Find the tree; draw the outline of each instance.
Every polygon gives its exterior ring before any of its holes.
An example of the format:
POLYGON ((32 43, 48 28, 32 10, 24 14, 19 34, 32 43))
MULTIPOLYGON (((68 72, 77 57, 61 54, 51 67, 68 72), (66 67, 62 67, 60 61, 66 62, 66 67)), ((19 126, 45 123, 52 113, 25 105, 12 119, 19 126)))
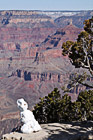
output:
POLYGON ((81 119, 82 117, 82 112, 80 108, 81 108, 81 102, 77 101, 79 102, 76 101, 72 103, 71 116, 71 121, 75 120, 73 121, 83 120, 81 119))
POLYGON ((58 122, 67 121, 71 121, 71 115, 72 117, 71 113, 72 107, 71 97, 67 94, 63 95, 65 96, 62 96, 60 104, 59 114, 58 112, 59 116, 60 120, 59 118, 60 121, 58 122))
POLYGON ((74 102, 71 101, 71 97, 69 95, 65 94, 65 95, 61 97, 60 93, 56 87, 52 92, 48 94, 49 95, 42 98, 40 98, 40 102, 39 103, 35 105, 33 112, 36 118, 39 122, 40 123, 53 123, 57 122, 78 121, 93 120, 93 91, 89 90, 90 91, 84 91, 80 93, 76 101, 74 102))
POLYGON ((93 91, 91 90, 87 91, 84 91, 80 92, 80 93, 76 101, 72 103, 72 108, 71 113, 72 115, 71 120, 78 120, 82 121, 93 120, 93 91))
POLYGON ((92 41, 93 37, 92 39, 93 31, 93 18, 88 20, 87 20, 84 22, 85 26, 85 28, 84 26, 85 31, 82 31, 78 36, 78 38, 76 42, 68 41, 65 43, 63 43, 62 47, 63 51, 62 54, 64 55, 68 55, 72 64, 76 67, 80 67, 88 69, 93 76, 93 39, 92 41))
POLYGON ((58 114, 60 106, 61 95, 60 94, 58 89, 56 88, 54 88, 54 89, 51 93, 47 94, 49 95, 42 98, 40 98, 40 102, 37 104, 36 105, 34 108, 33 112, 37 120, 41 123, 56 122, 58 122, 59 121, 58 114))
POLYGON ((90 91, 83 91, 80 93, 76 102, 81 104, 80 106, 81 114, 82 112, 82 117, 79 119, 83 119, 86 120, 84 119, 89 120, 93 120, 93 90, 88 90, 90 91))
MULTIPOLYGON (((76 42, 68 41, 63 43, 62 46, 62 54, 64 55, 68 55, 69 58, 71 63, 77 68, 83 67, 82 68, 88 69, 89 73, 90 71, 90 76, 93 76, 93 16, 91 19, 87 20, 85 20, 84 25, 85 25, 84 28, 85 31, 83 31, 79 34, 76 42)), ((82 84, 91 88, 93 88, 93 83, 91 83, 86 80, 88 75, 84 73, 84 75, 76 74, 75 75, 75 76, 70 83, 72 86, 73 87, 77 85, 78 83, 82 84)))

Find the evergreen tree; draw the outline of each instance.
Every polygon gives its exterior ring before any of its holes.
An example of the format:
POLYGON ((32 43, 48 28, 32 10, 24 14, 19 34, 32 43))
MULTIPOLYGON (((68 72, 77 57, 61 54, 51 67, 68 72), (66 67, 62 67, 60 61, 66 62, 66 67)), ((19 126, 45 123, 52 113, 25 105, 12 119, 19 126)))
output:
POLYGON ((61 97, 60 93, 56 87, 52 92, 48 94, 49 95, 42 98, 40 98, 40 102, 37 104, 36 105, 33 111, 34 114, 36 118, 39 122, 40 123, 48 123, 70 121, 78 121, 93 120, 93 92, 92 90, 86 91, 81 92, 78 97, 78 99, 74 102, 71 101, 71 97, 69 95, 65 94, 65 95, 61 97))
POLYGON ((84 28, 85 31, 83 31, 79 34, 76 42, 68 41, 63 43, 62 48, 62 54, 64 55, 68 55, 69 58, 71 63, 77 68, 83 67, 82 68, 88 69, 88 70, 90 73, 90 75, 85 74, 87 73, 79 74, 81 73, 77 74, 73 74, 74 76, 75 77, 69 80, 71 81, 67 84, 70 85, 70 88, 64 87, 65 90, 63 91, 71 91, 72 89, 73 88, 79 84, 81 84, 87 87, 92 88, 93 88, 93 82, 87 81, 87 78, 92 78, 93 76, 93 16, 91 19, 87 20, 85 20, 84 25, 85 25, 84 28))
POLYGON ((90 91, 82 91, 79 95, 77 101, 77 103, 81 102, 79 103, 81 104, 80 109, 82 113, 82 118, 79 119, 82 119, 91 120, 89 119, 93 120, 93 90, 88 90, 90 91))
POLYGON ((40 98, 41 101, 37 104, 36 104, 35 108, 33 112, 37 120, 42 123, 45 122, 43 123, 54 122, 58 122, 59 120, 58 115, 59 109, 60 105, 59 107, 60 104, 61 96, 58 89, 56 87, 52 92, 48 94, 48 96, 43 97, 45 98, 40 98))
POLYGON ((69 55, 70 60, 72 64, 76 67, 80 67, 88 69, 90 72, 92 76, 93 74, 93 16, 91 19, 87 20, 84 22, 85 26, 85 28, 84 26, 85 31, 82 31, 78 36, 78 38, 76 42, 68 41, 65 43, 63 43, 62 48, 63 49, 62 54, 65 55, 69 55))
POLYGON ((62 97, 60 104, 60 110, 59 111, 60 119, 61 123, 63 121, 71 121, 71 112, 72 106, 71 97, 66 94, 63 96, 62 97))

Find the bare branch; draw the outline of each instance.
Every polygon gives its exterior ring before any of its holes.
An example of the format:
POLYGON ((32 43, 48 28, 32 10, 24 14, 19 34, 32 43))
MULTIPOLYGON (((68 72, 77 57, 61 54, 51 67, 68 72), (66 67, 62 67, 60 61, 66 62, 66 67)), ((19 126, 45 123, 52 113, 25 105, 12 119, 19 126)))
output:
POLYGON ((80 62, 82 67, 85 68, 89 69, 89 66, 84 64, 83 62, 80 62))
POLYGON ((89 81, 83 81, 85 82, 81 82, 79 83, 90 88, 93 88, 93 83, 89 81))
POLYGON ((81 85, 91 88, 93 88, 93 83, 89 81, 87 81, 88 75, 85 74, 87 73, 83 73, 82 75, 75 74, 73 78, 72 77, 71 81, 69 81, 68 85, 67 85, 63 88, 61 88, 65 91, 63 92, 69 92, 74 89, 74 88, 80 84, 81 85), (68 88, 68 86, 69 86, 69 87, 68 88))

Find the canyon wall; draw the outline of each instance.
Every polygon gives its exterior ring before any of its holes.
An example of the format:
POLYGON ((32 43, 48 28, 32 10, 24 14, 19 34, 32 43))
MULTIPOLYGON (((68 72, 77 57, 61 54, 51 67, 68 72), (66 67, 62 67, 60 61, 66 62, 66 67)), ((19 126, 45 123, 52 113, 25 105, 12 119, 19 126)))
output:
MULTIPOLYGON (((66 57, 62 56, 62 43, 68 40, 76 41, 78 34, 82 31, 83 23, 85 18, 90 18, 93 12, 93 11, 0 11, 0 131, 0 135, 4 133, 9 132, 12 128, 10 124, 15 124, 17 120, 12 121, 14 117, 14 119, 18 119, 18 109, 15 101, 19 98, 24 98, 29 103, 29 107, 32 111, 34 105, 39 102, 39 98, 45 96, 52 91, 56 86, 60 91, 61 95, 63 95, 62 86, 68 83, 70 75, 75 72, 80 72, 80 73, 84 71, 84 69, 79 70, 72 66, 67 55, 66 57)), ((86 87, 80 85, 75 88, 68 94, 71 96, 72 100, 76 99, 80 91, 85 89, 86 87)))

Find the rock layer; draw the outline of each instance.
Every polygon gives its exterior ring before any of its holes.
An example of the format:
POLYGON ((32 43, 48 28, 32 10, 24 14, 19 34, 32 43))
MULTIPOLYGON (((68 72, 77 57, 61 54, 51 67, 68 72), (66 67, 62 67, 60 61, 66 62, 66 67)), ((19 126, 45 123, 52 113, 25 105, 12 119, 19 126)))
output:
MULTIPOLYGON (((75 72, 75 68, 71 65, 67 57, 62 57, 62 51, 61 47, 63 42, 67 40, 71 40, 73 41, 77 39, 78 33, 82 30, 71 24, 63 28, 66 20, 66 26, 69 21, 70 16, 72 18, 73 14, 75 22, 75 18, 78 26, 80 22, 80 17, 77 21, 77 14, 82 14, 82 17, 87 14, 87 18, 91 16, 92 11, 64 12, 60 11, 58 12, 34 11, 0 11, 0 131, 0 135, 4 133, 9 132, 12 126, 8 124, 10 124, 9 117, 12 121, 13 118, 17 119, 18 115, 17 108, 15 104, 17 99, 22 97, 26 99, 30 106, 31 110, 35 104, 39 101, 39 97, 45 96, 49 93, 57 86, 61 94, 63 94, 61 88, 65 84, 68 82, 71 73, 75 72), (61 19, 54 19, 61 16, 62 15, 61 19), (65 16, 64 22, 63 20, 63 16, 65 16), (2 127, 6 125, 8 127, 2 127), (58 20, 60 21, 58 25, 58 20), (67 15, 69 15, 68 19, 67 15), (61 26, 59 24, 62 23, 61 26)), ((72 101, 76 99, 80 90, 85 89, 85 87, 79 87, 75 89, 70 95, 72 97, 72 101)), ((83 18, 82 20, 83 24, 83 18)), ((74 24, 73 20, 72 21, 74 24)))

